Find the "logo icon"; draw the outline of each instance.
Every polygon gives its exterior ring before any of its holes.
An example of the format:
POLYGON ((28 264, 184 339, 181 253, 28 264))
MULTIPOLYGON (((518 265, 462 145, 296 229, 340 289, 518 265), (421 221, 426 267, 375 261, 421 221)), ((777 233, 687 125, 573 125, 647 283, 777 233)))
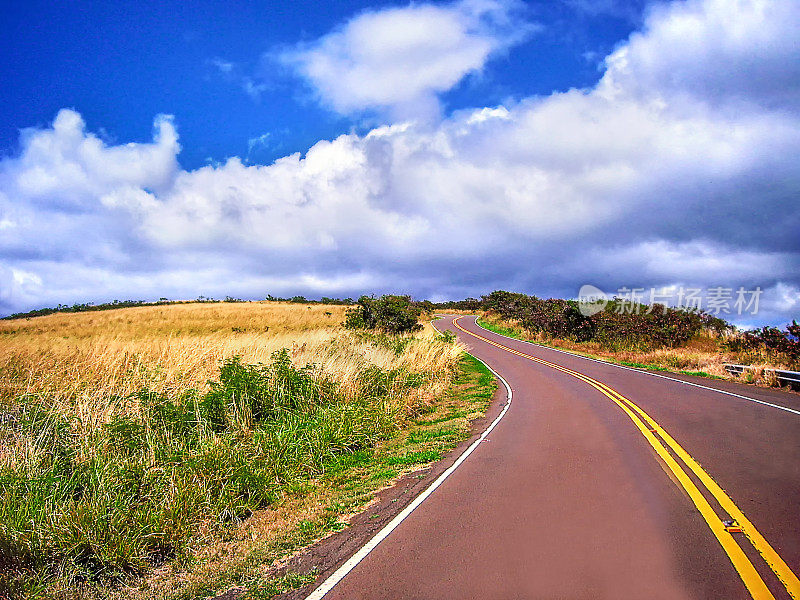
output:
POLYGON ((581 314, 588 317, 603 311, 609 300, 608 296, 601 290, 595 286, 589 284, 585 284, 580 288, 578 296, 578 307, 581 314))

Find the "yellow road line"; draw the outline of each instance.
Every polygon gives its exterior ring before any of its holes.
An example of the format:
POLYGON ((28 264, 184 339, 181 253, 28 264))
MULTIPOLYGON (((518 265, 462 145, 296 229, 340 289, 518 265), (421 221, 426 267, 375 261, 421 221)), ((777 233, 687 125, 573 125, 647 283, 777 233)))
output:
POLYGON ((613 401, 625 412, 673 473, 690 497, 730 559, 753 598, 769 600, 774 598, 755 568, 731 534, 725 530, 724 525, 703 495, 678 462, 674 459, 654 433, 658 435, 695 474, 728 514, 737 521, 743 532, 786 588, 792 598, 800 599, 800 583, 797 577, 783 560, 723 490, 688 452, 684 449, 653 419, 640 407, 605 384, 583 374, 554 363, 521 352, 469 331, 460 326, 458 317, 452 322, 459 330, 504 350, 563 372, 583 381, 596 389, 613 401))
POLYGON ((749 520, 721 487, 678 442, 641 408, 611 388, 600 384, 632 407, 650 425, 685 464, 690 468, 719 503, 722 508, 736 521, 753 546, 761 555, 767 564, 786 588, 792 598, 796 599, 800 598, 800 580, 786 563, 749 520))

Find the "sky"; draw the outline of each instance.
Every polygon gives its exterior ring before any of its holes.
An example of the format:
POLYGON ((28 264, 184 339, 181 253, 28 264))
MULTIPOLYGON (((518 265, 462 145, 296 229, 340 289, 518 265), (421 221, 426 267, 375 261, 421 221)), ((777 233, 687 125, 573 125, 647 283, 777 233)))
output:
POLYGON ((70 302, 196 297, 339 296, 394 292, 436 300, 464 298, 503 288, 546 296, 575 297, 584 283, 608 292, 702 289, 710 309, 709 290, 760 290, 758 311, 739 315, 732 301, 720 315, 745 326, 785 323, 800 316, 800 8, 796 0, 687 0, 652 2, 609 0, 461 0, 453 2, 295 2, 4 3, 0 41, 0 315, 70 302))

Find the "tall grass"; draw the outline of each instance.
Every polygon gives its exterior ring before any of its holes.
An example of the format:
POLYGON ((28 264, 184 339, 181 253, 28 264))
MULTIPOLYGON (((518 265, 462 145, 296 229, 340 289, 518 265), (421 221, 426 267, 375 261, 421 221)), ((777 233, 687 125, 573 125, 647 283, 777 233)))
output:
POLYGON ((23 595, 55 578, 78 582, 111 579, 145 571, 168 560, 184 557, 187 544, 199 527, 218 529, 278 500, 283 494, 322 472, 342 455, 372 446, 447 387, 462 349, 424 332, 411 339, 343 332, 336 324, 342 320, 343 307, 268 304, 184 305, 53 316, 1 323, 5 343, 0 350, 2 377, 0 427, 0 592, 23 595))
POLYGON ((94 408, 92 399, 136 392, 143 384, 177 397, 188 387, 199 388, 215 375, 221 360, 232 355, 239 355, 247 362, 264 362, 275 349, 294 345, 312 350, 336 334, 336 324, 343 319, 344 307, 312 307, 267 303, 242 304, 195 304, 127 309, 96 313, 58 314, 26 320, 1 321, 0 329, 0 401, 26 394, 46 395, 53 402, 83 402, 94 408))
POLYGON ((343 321, 346 307, 339 306, 283 304, 271 303, 193 304, 128 309, 94 313, 58 314, 26 320, 0 321, 0 405, 8 403, 23 395, 40 397, 70 413, 77 413, 90 428, 107 420, 113 404, 108 400, 135 394, 142 386, 176 400, 188 389, 206 390, 208 380, 215 378, 222 360, 239 355, 244 363, 266 362, 275 350, 288 347, 297 363, 315 362, 324 365, 328 373, 346 386, 351 385, 353 371, 364 361, 386 369, 409 364, 421 370, 437 370, 439 358, 426 341, 420 340, 398 355, 389 348, 374 344, 357 335, 343 333, 338 324, 343 321))

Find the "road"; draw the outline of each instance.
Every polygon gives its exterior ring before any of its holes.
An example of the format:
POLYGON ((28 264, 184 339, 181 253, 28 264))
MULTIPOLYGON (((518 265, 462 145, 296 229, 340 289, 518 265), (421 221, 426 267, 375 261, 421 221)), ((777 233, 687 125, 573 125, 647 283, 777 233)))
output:
POLYGON ((513 390, 513 399, 488 435, 403 521, 326 582, 315 595, 330 600, 539 599, 778 599, 800 596, 800 469, 800 414, 779 408, 800 409, 797 395, 723 383, 708 383, 769 404, 762 404, 673 380, 590 360, 497 335, 478 326, 473 316, 438 320, 436 328, 453 330, 474 355, 495 370, 513 390), (736 521, 726 530, 725 521, 736 521))

